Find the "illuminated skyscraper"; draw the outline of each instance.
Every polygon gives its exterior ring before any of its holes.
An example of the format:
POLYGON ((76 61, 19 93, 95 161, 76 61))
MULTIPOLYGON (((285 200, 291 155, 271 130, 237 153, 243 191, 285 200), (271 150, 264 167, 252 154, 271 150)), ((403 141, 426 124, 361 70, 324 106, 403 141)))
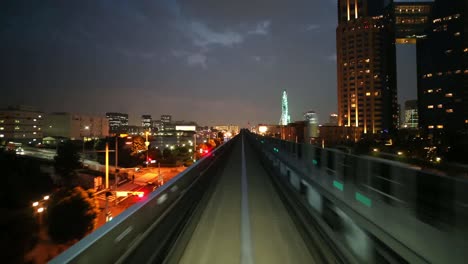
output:
POLYGON ((290 122, 290 117, 288 109, 288 104, 287 93, 284 89, 282 96, 282 112, 279 124, 285 126, 289 124, 290 122))
POLYGON ((338 15, 339 23, 336 31, 337 47, 338 103, 338 123, 342 126, 357 127, 365 133, 377 133, 385 130, 389 131, 395 128, 397 121, 396 59, 395 36, 395 30, 388 2, 383 0, 338 0, 338 15))
POLYGON ((451 135, 459 133, 466 134, 468 130, 468 33, 468 2, 460 0, 455 1, 435 0, 432 13, 426 39, 417 40, 418 99, 419 127, 429 134, 436 135, 442 134, 451 135))

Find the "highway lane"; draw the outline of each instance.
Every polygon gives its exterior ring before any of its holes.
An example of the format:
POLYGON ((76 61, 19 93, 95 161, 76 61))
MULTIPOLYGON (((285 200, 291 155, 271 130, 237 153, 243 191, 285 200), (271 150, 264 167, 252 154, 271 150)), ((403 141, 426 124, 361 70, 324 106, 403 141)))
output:
POLYGON ((218 184, 207 205, 183 253, 179 263, 313 263, 317 262, 310 253, 294 223, 276 192, 269 178, 250 145, 244 140, 244 154, 241 141, 236 143, 224 171, 220 176, 218 184), (243 189, 242 178, 242 160, 245 156, 245 174, 247 182, 243 189), (247 204, 241 202, 244 196, 249 198, 247 204), (242 221, 242 216, 247 216, 249 221, 242 221))

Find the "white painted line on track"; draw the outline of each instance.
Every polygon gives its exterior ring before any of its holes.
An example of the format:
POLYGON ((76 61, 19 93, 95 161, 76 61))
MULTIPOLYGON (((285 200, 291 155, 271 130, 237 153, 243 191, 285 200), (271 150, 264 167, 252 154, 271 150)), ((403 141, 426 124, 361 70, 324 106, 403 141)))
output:
POLYGON ((242 166, 241 189, 242 193, 241 202, 241 259, 240 264, 253 264, 252 251, 253 253, 252 247, 252 243, 250 225, 250 221, 248 201, 248 187, 247 180, 246 165, 244 145, 244 136, 242 136, 242 166))

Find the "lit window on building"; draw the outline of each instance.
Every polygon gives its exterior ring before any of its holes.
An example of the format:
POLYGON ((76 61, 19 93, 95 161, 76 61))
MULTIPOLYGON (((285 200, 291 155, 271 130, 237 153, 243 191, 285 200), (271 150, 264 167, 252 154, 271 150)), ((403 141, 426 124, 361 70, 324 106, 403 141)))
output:
POLYGON ((461 70, 456 70, 455 72, 456 74, 460 74, 461 72, 461 70))
POLYGON ((453 109, 446 109, 446 112, 449 113, 453 113, 454 112, 453 109))
POLYGON ((14 126, 16 127, 13 129, 18 130, 21 128, 19 126, 14 126))
POLYGON ((464 48, 463 52, 466 52, 464 53, 468 52, 468 48, 464 48))
POLYGON ((444 96, 447 97, 453 97, 453 94, 452 93, 448 93, 444 96))
POLYGON ((428 105, 427 108, 429 109, 433 109, 435 107, 432 105, 428 105))
POLYGON ((433 125, 429 125, 428 128, 429 129, 433 129, 435 127, 433 125))
POLYGON ((428 91, 427 89, 427 93, 432 93, 433 91, 433 89, 429 89, 428 91))
POLYGON ((371 96, 371 93, 370 92, 366 92, 366 96, 371 96))
POLYGON ((38 133, 34 131, 33 133, 34 135, 38 133))
POLYGON ((437 125, 437 129, 443 129, 445 127, 442 125, 437 125))
POLYGON ((0 130, 4 130, 4 127, 0 127, 0 130))
POLYGON ((367 73, 370 73, 370 70, 368 69, 364 71, 367 73))
POLYGON ((432 73, 430 73, 426 75, 428 76, 426 77, 431 78, 432 77, 432 73))
POLYGON ((454 32, 454 36, 460 36, 462 34, 460 32, 456 32, 455 34, 454 32))
POLYGON ((38 119, 33 119, 34 122, 38 121, 36 120, 38 119))
POLYGON ((20 120, 15 120, 15 123, 20 123, 20 120))
POLYGON ((438 108, 443 108, 443 105, 442 104, 438 104, 437 107, 438 108))

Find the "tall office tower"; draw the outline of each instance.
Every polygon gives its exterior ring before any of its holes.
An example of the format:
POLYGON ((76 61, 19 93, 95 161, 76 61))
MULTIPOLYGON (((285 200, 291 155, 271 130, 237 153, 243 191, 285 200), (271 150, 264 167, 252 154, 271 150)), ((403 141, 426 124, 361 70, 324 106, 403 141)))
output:
POLYGON ((282 112, 279 124, 285 126, 289 124, 290 122, 290 117, 289 113, 288 106, 287 92, 284 90, 282 94, 282 112))
POLYGON ((111 112, 107 112, 106 115, 109 125, 109 134, 113 134, 126 133, 128 128, 128 114, 111 112))
POLYGON ((406 128, 417 129, 418 127, 418 115, 417 100, 409 100, 405 102, 404 118, 404 122, 403 127, 406 128))
POLYGON ((468 38, 467 33, 468 21, 467 10, 468 1, 456 0, 458 1, 436 0, 433 5, 432 16, 430 20, 431 24, 427 31, 427 37, 417 42, 418 101, 419 119, 419 127, 429 134, 451 134, 468 129, 468 38))
POLYGON ((152 126, 152 119, 151 115, 143 115, 141 116, 142 120, 142 127, 147 128, 151 128, 152 126))
POLYGON ((338 122, 340 126, 349 126, 357 127, 365 133, 377 133, 381 131, 389 131, 394 129, 398 120, 397 109, 396 66, 395 31, 391 7, 392 1, 380 0, 338 0, 338 26, 336 31, 337 43, 338 106, 338 122))

